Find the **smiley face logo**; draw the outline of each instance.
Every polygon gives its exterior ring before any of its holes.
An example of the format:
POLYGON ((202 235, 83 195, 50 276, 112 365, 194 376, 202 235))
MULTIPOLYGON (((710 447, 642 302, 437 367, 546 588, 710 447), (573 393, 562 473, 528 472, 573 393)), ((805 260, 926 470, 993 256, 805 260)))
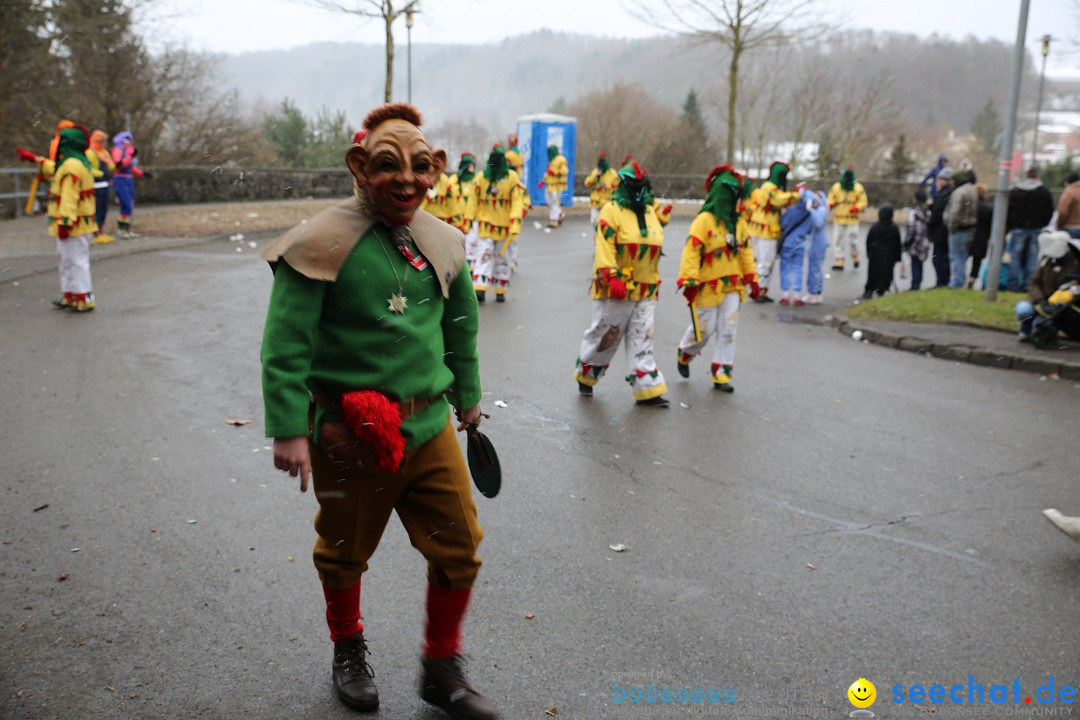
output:
POLYGON ((876 688, 872 683, 864 678, 860 678, 851 685, 848 690, 848 697, 853 706, 860 709, 867 708, 873 704, 876 699, 876 688))

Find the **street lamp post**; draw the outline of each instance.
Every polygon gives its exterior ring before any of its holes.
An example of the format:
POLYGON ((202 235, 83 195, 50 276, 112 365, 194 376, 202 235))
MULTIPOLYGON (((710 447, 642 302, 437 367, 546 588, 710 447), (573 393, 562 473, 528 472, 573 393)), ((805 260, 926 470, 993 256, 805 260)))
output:
POLYGON ((1042 63, 1035 118, 1032 150, 1031 167, 1036 166, 1036 154, 1038 146, 1038 127, 1042 101, 1045 75, 1045 68, 1051 39, 1051 35, 1044 35, 1041 40, 1042 63))
POLYGON ((410 104, 413 99, 413 15, 421 11, 417 10, 405 10, 405 27, 407 39, 408 51, 408 100, 410 104))

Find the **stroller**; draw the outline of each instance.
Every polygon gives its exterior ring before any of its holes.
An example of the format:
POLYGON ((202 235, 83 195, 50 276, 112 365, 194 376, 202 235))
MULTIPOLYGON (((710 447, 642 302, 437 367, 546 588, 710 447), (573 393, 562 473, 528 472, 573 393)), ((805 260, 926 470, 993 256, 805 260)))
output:
POLYGON ((1071 339, 1080 341, 1080 276, 1074 275, 1046 300, 1035 308, 1036 315, 1032 324, 1031 338, 1034 345, 1040 349, 1052 346, 1061 331, 1071 339))

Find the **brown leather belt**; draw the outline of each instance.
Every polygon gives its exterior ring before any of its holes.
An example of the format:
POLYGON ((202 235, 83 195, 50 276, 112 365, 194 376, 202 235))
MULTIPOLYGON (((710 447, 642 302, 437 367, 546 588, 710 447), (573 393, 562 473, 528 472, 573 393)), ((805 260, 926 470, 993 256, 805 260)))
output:
MULTIPOLYGON (((401 401, 397 401, 402 413, 402 420, 408 420, 441 399, 445 395, 445 391, 424 399, 408 398, 401 401)), ((342 416, 342 410, 340 396, 320 391, 312 391, 311 395, 316 403, 342 416)))

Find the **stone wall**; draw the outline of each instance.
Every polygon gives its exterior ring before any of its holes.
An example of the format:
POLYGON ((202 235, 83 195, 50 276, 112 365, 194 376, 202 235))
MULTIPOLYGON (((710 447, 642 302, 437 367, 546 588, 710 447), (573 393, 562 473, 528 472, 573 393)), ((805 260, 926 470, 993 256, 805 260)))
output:
POLYGON ((347 197, 352 191, 352 175, 345 169, 254 169, 243 171, 236 169, 193 167, 163 167, 151 169, 152 178, 136 180, 136 194, 138 203, 162 203, 175 204, 290 199, 347 197))

